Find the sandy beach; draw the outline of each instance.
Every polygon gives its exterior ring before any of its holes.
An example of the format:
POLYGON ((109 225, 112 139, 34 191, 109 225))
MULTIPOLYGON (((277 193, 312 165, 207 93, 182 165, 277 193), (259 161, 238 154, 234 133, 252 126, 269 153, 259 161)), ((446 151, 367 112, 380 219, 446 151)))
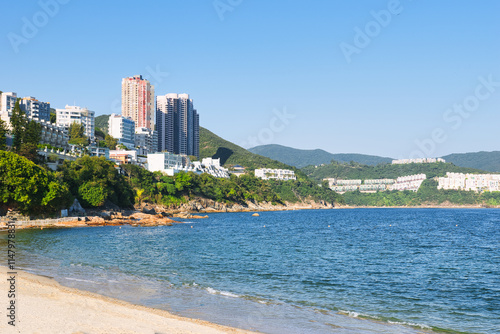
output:
POLYGON ((251 333, 251 332, 218 325, 203 321, 176 316, 164 311, 136 305, 84 291, 62 286, 53 279, 35 275, 20 271, 15 276, 15 326, 9 325, 10 318, 7 309, 13 299, 8 297, 12 286, 8 280, 10 276, 6 267, 0 266, 0 333, 48 333, 52 334, 61 333, 67 334, 72 333, 119 333, 184 334, 197 333, 208 334, 231 333, 251 333))

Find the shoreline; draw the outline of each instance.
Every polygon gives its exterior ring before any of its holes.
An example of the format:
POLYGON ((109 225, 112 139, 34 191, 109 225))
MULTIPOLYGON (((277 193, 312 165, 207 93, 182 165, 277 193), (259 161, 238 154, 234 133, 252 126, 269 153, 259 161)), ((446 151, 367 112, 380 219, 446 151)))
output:
POLYGON ((500 206, 489 207, 482 205, 453 205, 449 204, 443 205, 396 206, 380 206, 320 205, 314 203, 312 204, 301 204, 273 206, 272 204, 253 208, 247 207, 216 209, 209 208, 196 210, 185 210, 173 209, 162 207, 156 207, 151 209, 157 213, 145 213, 144 207, 142 211, 123 210, 129 212, 128 214, 112 210, 90 210, 91 214, 78 217, 71 217, 50 219, 37 219, 33 220, 23 219, 10 219, 7 217, 0 217, 0 233, 8 231, 8 224, 15 223, 16 230, 33 229, 56 228, 94 227, 97 226, 117 226, 130 225, 135 227, 168 226, 184 222, 173 220, 177 218, 184 219, 200 219, 209 218, 206 214, 215 213, 250 213, 284 211, 315 210, 337 210, 360 209, 499 209, 500 206))
MULTIPOLYGON (((9 319, 4 316, 0 323, 0 328, 2 333, 107 333, 111 334, 134 333, 163 333, 186 334, 198 333, 205 334, 220 334, 224 333, 245 334, 257 333, 246 330, 220 325, 202 320, 178 316, 163 310, 137 305, 117 299, 78 289, 65 287, 52 278, 32 274, 18 269, 15 278, 15 288, 16 292, 15 307, 15 327, 8 324, 9 319)), ((7 306, 12 299, 8 299, 9 284, 8 279, 8 267, 0 266, 1 279, 0 288, 1 293, 0 302, 2 306, 7 306)))

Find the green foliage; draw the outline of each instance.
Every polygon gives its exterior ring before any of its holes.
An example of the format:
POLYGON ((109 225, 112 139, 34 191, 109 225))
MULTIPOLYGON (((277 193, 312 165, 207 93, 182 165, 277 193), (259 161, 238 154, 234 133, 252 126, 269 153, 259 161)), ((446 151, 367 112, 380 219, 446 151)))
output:
POLYGON ((383 163, 390 163, 393 158, 388 158, 376 156, 359 154, 333 154, 320 149, 310 150, 304 150, 273 144, 263 145, 248 149, 250 152, 274 159, 286 164, 300 168, 310 165, 316 165, 327 164, 334 160, 340 162, 348 162, 353 161, 368 165, 375 165, 383 163))
POLYGON ((27 117, 25 113, 20 107, 20 99, 17 99, 15 106, 12 113, 11 121, 13 140, 13 150, 17 153, 25 157, 34 162, 38 162, 39 159, 37 151, 37 146, 40 142, 42 129, 41 124, 34 121, 30 121, 27 117))
POLYGON ((233 175, 228 179, 214 177, 206 173, 199 175, 181 172, 172 177, 164 175, 158 172, 152 173, 137 166, 125 164, 124 168, 128 176, 128 182, 136 191, 138 195, 140 191, 142 201, 166 205, 180 203, 186 198, 191 198, 195 196, 211 199, 219 202, 236 203, 243 203, 247 201, 281 203, 285 201, 296 202, 303 200, 323 200, 327 202, 342 202, 342 197, 329 189, 320 187, 309 181, 265 181, 250 175, 244 175, 237 177, 233 175))
POLYGON ((95 135, 97 139, 104 140, 104 139, 106 136, 106 135, 101 129, 96 127, 95 130, 95 135))
POLYGON ((491 172, 498 173, 500 172, 500 151, 494 151, 492 152, 481 152, 458 154, 453 154, 443 157, 446 161, 454 164, 458 166, 479 169, 491 172))
POLYGON ((6 148, 6 143, 8 131, 6 123, 2 120, 0 118, 0 150, 5 150, 6 148))
POLYGON ((69 191, 66 185, 57 180, 53 173, 43 169, 27 159, 11 152, 0 151, 0 203, 8 207, 18 208, 22 213, 45 212, 52 212, 69 205, 71 198, 69 191))
POLYGON ((85 156, 72 162, 66 160, 61 168, 63 180, 67 183, 74 196, 77 197, 83 206, 91 207, 100 206, 107 200, 121 207, 129 207, 133 205, 134 201, 134 192, 132 188, 123 176, 114 168, 114 164, 103 157, 93 157, 85 156))
POLYGON ((50 123, 55 124, 57 120, 56 111, 54 108, 50 108, 50 123))
POLYGON ((105 135, 108 134, 108 122, 110 115, 102 115, 95 117, 95 128, 99 128, 105 135))
POLYGON ((419 164, 415 163, 402 165, 396 164, 383 164, 375 166, 362 165, 354 162, 349 164, 333 162, 327 165, 315 167, 316 166, 309 166, 302 169, 309 177, 319 182, 326 178, 353 179, 359 179, 363 180, 367 179, 396 178, 402 176, 418 174, 426 174, 427 178, 432 178, 438 176, 445 176, 447 172, 478 173, 485 173, 484 171, 468 168, 459 167, 449 163, 437 163, 419 164))
POLYGON ((90 182, 86 182, 81 185, 78 189, 78 193, 82 200, 82 205, 89 207, 98 207, 104 205, 105 201, 108 196, 107 191, 106 193, 107 188, 104 182, 98 182, 92 181, 90 182))
POLYGON ((28 122, 25 112, 20 108, 20 99, 17 99, 14 109, 13 109, 10 122, 11 122, 12 131, 13 139, 13 148, 15 152, 19 152, 23 143, 24 136, 28 122))
POLYGON ((103 143, 101 140, 100 145, 103 145, 111 150, 115 150, 117 146, 118 142, 119 141, 110 135, 106 135, 103 143))
POLYGON ((76 122, 73 122, 70 126, 68 131, 69 137, 69 144, 79 145, 80 146, 87 146, 88 144, 88 139, 85 135, 85 129, 83 125, 76 122))

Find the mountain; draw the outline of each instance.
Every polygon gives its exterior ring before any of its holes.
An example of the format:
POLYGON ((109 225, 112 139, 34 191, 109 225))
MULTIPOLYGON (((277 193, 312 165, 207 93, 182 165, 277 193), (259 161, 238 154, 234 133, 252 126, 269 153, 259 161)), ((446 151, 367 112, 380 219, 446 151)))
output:
POLYGON ((325 178, 354 179, 378 179, 387 178, 394 179, 401 176, 405 176, 417 174, 426 174, 427 178, 431 178, 445 176, 447 172, 470 173, 487 173, 486 171, 477 169, 456 166, 451 163, 426 163, 398 164, 382 164, 374 166, 364 165, 353 163, 339 163, 335 162, 330 164, 321 166, 308 166, 300 170, 310 178, 319 182, 325 178))
POLYGON ((238 164, 247 167, 252 170, 258 168, 276 168, 297 170, 295 168, 278 161, 251 152, 218 136, 210 131, 200 126, 200 159, 207 157, 220 158, 221 164, 224 165, 233 165, 238 164))
POLYGON ((500 151, 496 151, 488 152, 481 151, 481 152, 458 154, 452 154, 442 157, 444 159, 448 162, 450 162, 458 166, 465 167, 475 168, 491 172, 500 173, 500 151))
POLYGON ((100 128, 104 133, 104 134, 108 134, 108 122, 110 115, 102 115, 95 117, 95 126, 96 128, 100 128))
POLYGON ((264 145, 251 148, 248 151, 280 161, 286 164, 301 168, 310 165, 315 165, 328 164, 333 160, 340 162, 348 162, 353 161, 361 164, 370 165, 375 165, 383 163, 391 163, 393 159, 389 158, 370 155, 358 154, 333 154, 320 149, 308 150, 297 149, 280 145, 272 144, 268 145, 264 145))

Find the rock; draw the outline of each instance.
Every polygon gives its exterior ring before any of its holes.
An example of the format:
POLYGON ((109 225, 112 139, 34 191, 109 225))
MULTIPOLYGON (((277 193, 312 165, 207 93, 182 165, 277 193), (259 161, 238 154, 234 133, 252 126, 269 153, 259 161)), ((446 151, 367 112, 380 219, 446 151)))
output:
POLYGON ((75 199, 72 205, 69 209, 69 213, 72 214, 85 214, 86 212, 80 204, 78 200, 76 199, 75 199))
POLYGON ((103 218, 99 217, 95 216, 97 217, 93 217, 88 223, 87 221, 87 225, 103 225, 105 224, 105 220, 103 218))
POLYGON ((251 215, 255 217, 261 216, 257 213, 255 213, 253 214, 251 215))
POLYGON ((110 212, 103 212, 105 211, 101 212, 100 211, 99 216, 105 220, 111 220, 111 216, 112 216, 110 212))
POLYGON ((153 215, 157 213, 156 212, 155 208, 147 204, 141 209, 142 213, 151 214, 153 215))

